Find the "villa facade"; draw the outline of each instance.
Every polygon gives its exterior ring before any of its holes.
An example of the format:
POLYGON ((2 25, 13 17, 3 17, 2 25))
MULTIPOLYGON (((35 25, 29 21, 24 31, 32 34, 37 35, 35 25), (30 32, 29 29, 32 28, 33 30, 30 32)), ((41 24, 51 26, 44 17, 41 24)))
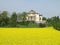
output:
POLYGON ((34 22, 38 23, 42 22, 42 17, 43 19, 42 15, 33 10, 31 10, 27 13, 27 17, 26 17, 28 21, 36 21, 34 22))

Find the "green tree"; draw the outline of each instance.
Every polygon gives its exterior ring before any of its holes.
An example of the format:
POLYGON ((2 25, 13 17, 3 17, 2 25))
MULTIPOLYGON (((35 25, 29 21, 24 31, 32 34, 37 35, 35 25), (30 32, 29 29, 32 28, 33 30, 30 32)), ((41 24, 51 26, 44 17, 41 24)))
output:
POLYGON ((27 14, 28 13, 24 12, 20 15, 22 15, 22 21, 26 21, 26 18, 27 14))
POLYGON ((47 21, 49 26, 51 26, 56 25, 56 24, 59 20, 59 16, 53 16, 55 17, 48 18, 47 21))
POLYGON ((43 20, 47 20, 46 17, 43 17, 43 20))
POLYGON ((52 19, 53 23, 53 27, 58 30, 60 30, 60 21, 59 16, 57 16, 53 17, 53 21, 52 19))
POLYGON ((27 14, 28 13, 24 12, 21 14, 22 20, 22 24, 25 25, 26 25, 27 21, 26 23, 27 17, 26 19, 27 14))
POLYGON ((4 26, 8 25, 9 18, 8 15, 7 17, 8 13, 7 11, 3 11, 0 15, 0 26, 4 26))
POLYGON ((9 23, 10 23, 10 26, 15 27, 16 27, 17 23, 17 16, 16 12, 13 12, 9 23))

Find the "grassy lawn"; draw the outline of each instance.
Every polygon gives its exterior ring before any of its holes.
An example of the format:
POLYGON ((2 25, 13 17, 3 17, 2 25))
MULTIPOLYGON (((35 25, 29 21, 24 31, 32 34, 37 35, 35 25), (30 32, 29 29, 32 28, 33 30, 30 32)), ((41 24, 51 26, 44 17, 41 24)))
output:
POLYGON ((60 45, 60 31, 58 31, 54 29, 51 27, 48 27, 44 28, 0 28, 0 45, 60 45))

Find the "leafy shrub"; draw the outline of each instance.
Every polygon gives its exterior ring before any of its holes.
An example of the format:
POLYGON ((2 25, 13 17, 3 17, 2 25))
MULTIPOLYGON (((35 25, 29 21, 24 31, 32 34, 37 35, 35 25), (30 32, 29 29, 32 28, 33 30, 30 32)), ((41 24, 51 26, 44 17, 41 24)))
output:
POLYGON ((55 28, 55 29, 60 31, 60 21, 56 23, 52 26, 55 28))
POLYGON ((26 26, 31 22, 27 21, 23 21, 18 23, 21 25, 26 25, 26 26))
POLYGON ((41 23, 40 22, 39 27, 46 27, 46 24, 45 23, 41 23))

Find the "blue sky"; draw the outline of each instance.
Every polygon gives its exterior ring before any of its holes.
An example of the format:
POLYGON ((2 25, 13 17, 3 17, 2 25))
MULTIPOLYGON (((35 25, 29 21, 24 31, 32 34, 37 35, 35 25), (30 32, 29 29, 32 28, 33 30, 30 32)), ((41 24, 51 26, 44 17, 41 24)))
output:
POLYGON ((37 12, 42 14, 43 16, 47 17, 60 16, 60 0, 0 0, 0 11, 4 11, 5 10, 9 12, 20 12, 27 11, 28 13, 29 10, 33 10, 37 11, 37 12))

